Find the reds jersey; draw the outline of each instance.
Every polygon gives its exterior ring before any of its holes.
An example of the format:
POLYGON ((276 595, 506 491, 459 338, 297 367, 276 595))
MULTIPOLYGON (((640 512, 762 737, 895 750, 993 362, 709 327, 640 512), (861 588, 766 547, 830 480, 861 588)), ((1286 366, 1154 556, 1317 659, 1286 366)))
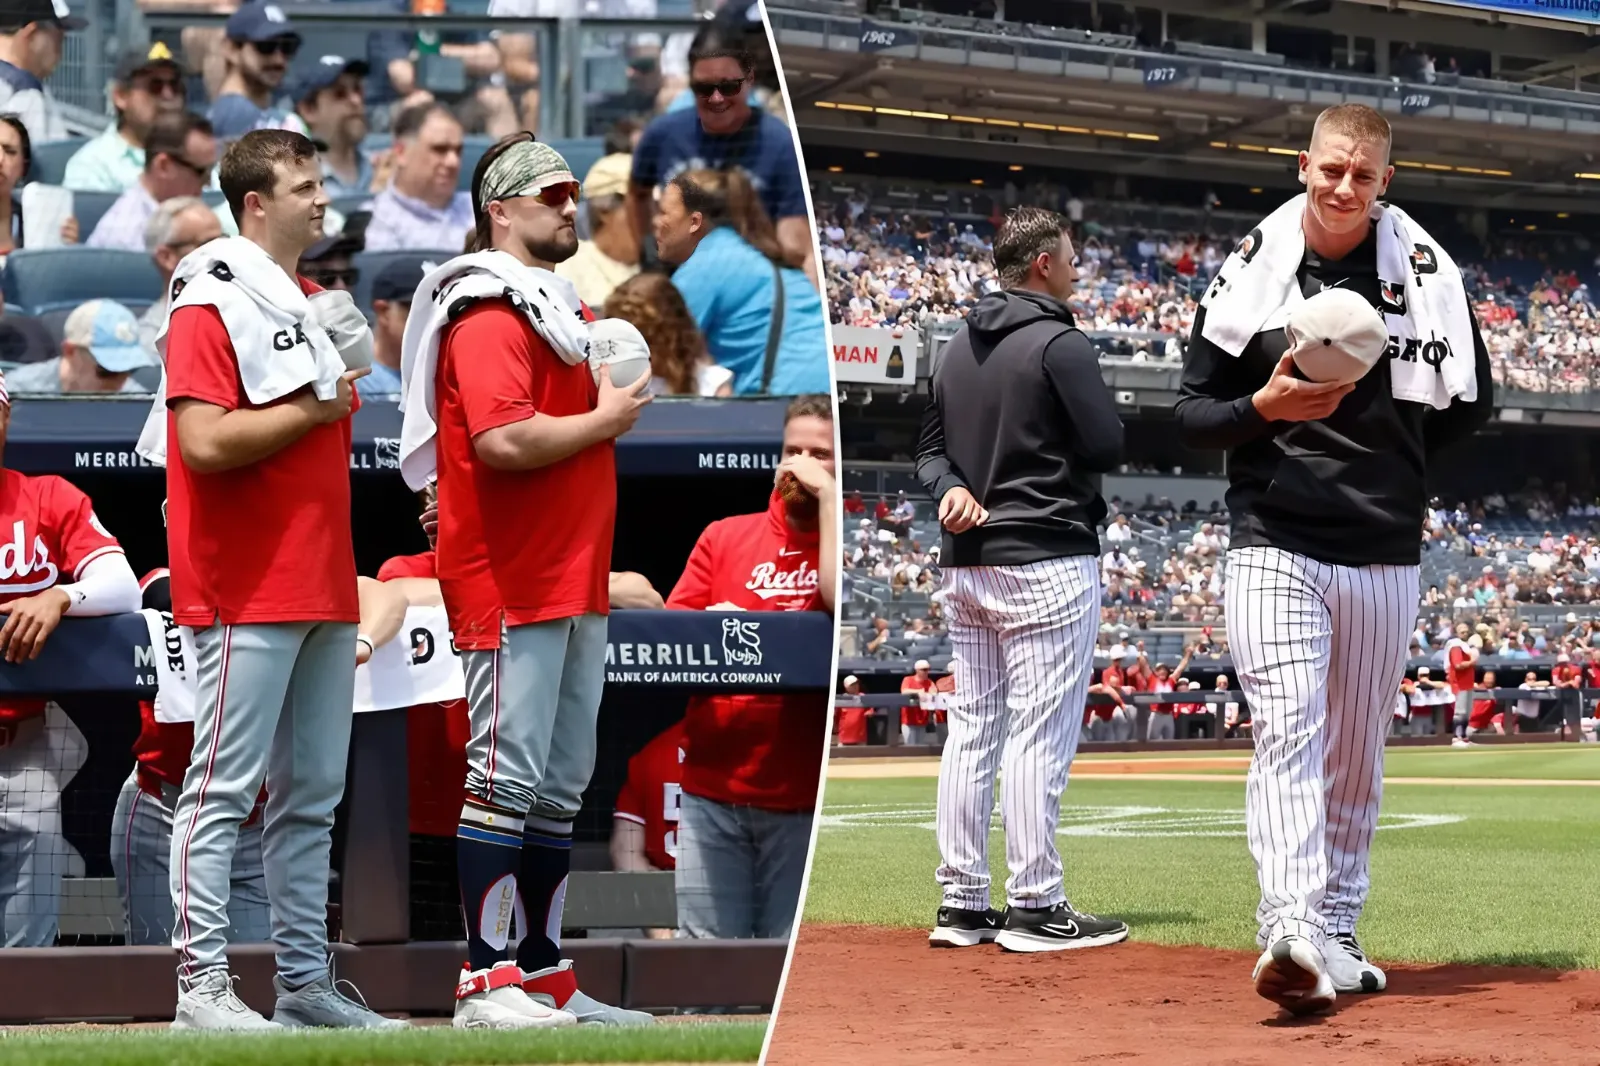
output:
MULTIPOLYGON (((1123 676, 1119 668, 1114 665, 1108 665, 1102 672, 1099 683, 1109 689, 1114 689, 1120 692, 1124 685, 1123 676)), ((1094 716, 1109 720, 1113 718, 1117 705, 1113 704, 1094 704, 1092 708, 1094 716)))
MULTIPOLYGON (((927 707, 919 706, 902 706, 901 711, 901 721, 903 725, 918 726, 926 726, 931 715, 927 707)), ((930 693, 937 690, 936 682, 931 678, 922 681, 914 674, 902 680, 901 693, 930 693)))
MULTIPOLYGON (((0 470, 0 605, 35 594, 56 585, 75 582, 88 563, 104 555, 124 552, 115 538, 99 523, 88 496, 71 483, 55 475, 32 477, 10 469, 0 470)), ((18 721, 43 715, 46 699, 10 699, 0 703, 0 723, 18 721)))
POLYGON ((1595 688, 1600 688, 1600 660, 1591 660, 1584 668, 1585 683, 1586 687, 1595 688))
POLYGON ((1552 670, 1552 682, 1568 682, 1580 678, 1582 671, 1575 663, 1557 663, 1552 670))
MULTIPOLYGON (((682 782, 684 791, 719 802, 778 810, 807 810, 815 806, 821 757, 827 743, 827 693, 787 695, 716 695, 691 698, 684 722, 688 744, 682 782)), ((774 489, 766 513, 736 516, 714 522, 702 533, 666 604, 669 609, 702 610, 725 601, 747 611, 822 610, 817 531, 797 531, 787 524, 784 502, 774 489)))
POLYGON ((1458 693, 1471 690, 1475 683, 1475 666, 1469 659, 1469 651, 1459 645, 1451 648, 1448 654, 1448 678, 1453 692, 1458 693))
MULTIPOLYGON (((1151 675, 1148 691, 1152 693, 1168 693, 1174 691, 1174 684, 1170 679, 1163 680, 1156 676, 1151 675)), ((1170 703, 1154 703, 1149 706, 1150 713, 1173 715, 1175 705, 1170 703)))
MULTIPOLYGON (((467 774, 466 746, 471 732, 466 699, 412 706, 407 710, 409 793, 409 832, 418 835, 455 838, 460 821, 462 788, 467 774)), ((394 557, 383 563, 376 576, 379 581, 407 578, 437 579, 436 552, 429 551, 414 555, 394 557)))
POLYGON ((614 817, 642 825, 645 831, 645 854, 651 865, 662 870, 675 870, 682 773, 686 741, 684 724, 681 720, 654 738, 628 761, 626 781, 615 802, 614 817))

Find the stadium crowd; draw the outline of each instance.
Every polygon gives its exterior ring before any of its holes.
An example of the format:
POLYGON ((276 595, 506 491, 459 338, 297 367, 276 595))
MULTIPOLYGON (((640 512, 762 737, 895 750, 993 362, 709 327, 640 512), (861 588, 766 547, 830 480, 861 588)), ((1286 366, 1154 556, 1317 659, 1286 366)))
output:
MULTIPOLYGON (((159 376, 155 339, 165 315, 165 288, 179 259, 206 241, 238 230, 217 186, 217 163, 228 144, 254 128, 291 128, 317 143, 328 204, 323 219, 326 238, 303 258, 304 274, 323 287, 350 290, 377 327, 377 363, 360 387, 367 398, 394 398, 409 298, 429 266, 460 252, 472 226, 471 167, 491 139, 538 124, 537 66, 527 34, 418 35, 374 30, 365 55, 320 54, 318 29, 298 26, 268 0, 250 0, 234 9, 222 29, 187 29, 177 39, 130 46, 112 71, 107 128, 76 146, 54 186, 29 179, 37 158, 65 141, 60 109, 44 85, 77 23, 18 11, 0 31, 0 59, 18 73, 0 84, 0 224, 0 253, 82 244, 84 258, 51 265, 20 256, 4 278, 9 307, 0 329, 0 362, 37 364, 13 379, 16 393, 146 392, 159 376), (151 272, 88 257, 90 248, 132 253, 153 263, 151 272), (77 319, 98 323, 92 334, 63 328, 77 306, 114 296, 77 319), (114 292, 94 282, 99 274, 121 274, 114 292), (140 317, 135 345, 129 342, 128 313, 140 317), (440 67, 466 72, 465 83, 440 75, 440 67)), ((571 196, 580 203, 580 252, 557 269, 594 313, 630 320, 651 344, 657 395, 738 395, 824 391, 828 381, 807 355, 825 343, 804 188, 757 8, 728 3, 692 35, 634 34, 617 45, 628 61, 628 89, 591 100, 591 116, 605 116, 604 145, 573 141, 571 196)), ((520 0, 496 0, 496 14, 540 15, 520 0)))
MULTIPOLYGON (((853 326, 914 328, 956 322, 986 293, 998 288, 989 236, 1002 209, 1018 203, 1044 203, 1072 218, 1082 281, 1069 307, 1106 353, 1142 361, 1180 362, 1199 297, 1241 233, 1158 231, 1133 221, 1092 221, 1112 214, 1084 204, 1060 186, 1042 182, 1022 189, 1010 184, 993 196, 949 189, 951 211, 980 221, 880 210, 863 182, 860 190, 825 209, 820 237, 824 279, 833 322, 853 326)), ((1479 249, 1485 258, 1464 260, 1461 265, 1493 363, 1496 384, 1523 391, 1577 393, 1600 389, 1600 312, 1580 274, 1570 266, 1550 265, 1547 254, 1511 242, 1479 249), (1524 282, 1509 276, 1507 262, 1543 270, 1524 282)))

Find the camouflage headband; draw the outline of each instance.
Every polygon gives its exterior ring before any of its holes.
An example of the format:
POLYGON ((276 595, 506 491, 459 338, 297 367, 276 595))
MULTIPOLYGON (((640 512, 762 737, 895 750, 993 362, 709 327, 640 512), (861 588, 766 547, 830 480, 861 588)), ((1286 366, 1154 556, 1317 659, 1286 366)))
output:
POLYGON ((566 160, 550 145, 534 141, 522 141, 512 145, 495 158, 486 171, 479 192, 478 204, 485 206, 492 201, 527 195, 558 183, 576 181, 566 160))

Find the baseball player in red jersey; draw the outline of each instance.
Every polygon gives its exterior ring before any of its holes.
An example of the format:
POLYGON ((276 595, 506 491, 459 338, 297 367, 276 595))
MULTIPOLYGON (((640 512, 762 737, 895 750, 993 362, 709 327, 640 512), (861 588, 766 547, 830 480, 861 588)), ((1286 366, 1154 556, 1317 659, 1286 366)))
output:
MULTIPOLYGON (((677 885, 680 935, 691 937, 787 937, 796 918, 827 735, 827 693, 787 695, 711 695, 691 698, 684 723, 688 742, 682 778, 677 885)), ((831 396, 803 395, 792 401, 787 411, 779 471, 767 511, 715 521, 701 535, 667 603, 668 609, 764 611, 834 611, 839 550, 838 496, 834 475, 834 427, 831 396)))
MULTIPOLYGON (((1494 698, 1475 698, 1469 718, 1468 736, 1492 727, 1496 733, 1504 734, 1503 713, 1499 704, 1494 698)), ((1475 695, 1490 693, 1498 687, 1495 672, 1491 670, 1486 670, 1482 680, 1476 687, 1478 691, 1475 695)))
MULTIPOLYGON (((190 764, 194 741, 192 702, 176 698, 164 688, 153 700, 140 700, 141 731, 133 747, 135 766, 120 790, 111 828, 110 857, 124 914, 126 942, 132 945, 154 945, 171 943, 175 912, 171 889, 170 862, 173 812, 190 764)), ((230 943, 262 942, 271 939, 271 922, 262 852, 262 817, 266 796, 264 788, 241 828, 230 875, 227 938, 230 943)), ((143 608, 161 612, 168 618, 168 642, 179 639, 178 627, 170 621, 172 611, 169 569, 159 568, 148 572, 139 584, 143 608)))
POLYGON ((590 369, 589 312, 553 267, 575 254, 578 183, 560 153, 524 132, 498 141, 481 159, 472 177, 475 229, 469 251, 424 277, 407 326, 402 355, 402 473, 416 491, 438 474, 438 576, 455 643, 461 649, 472 731, 456 852, 470 958, 457 983, 454 1025, 459 1028, 543 1028, 572 1024, 647 1024, 650 1016, 604 1005, 580 992, 570 964, 560 953, 560 920, 571 859, 572 825, 594 767, 607 638, 608 579, 616 510, 615 439, 632 428, 648 399, 649 375, 624 390, 590 369), (512 919, 520 902, 525 920, 515 962, 505 959, 512 919))
POLYGON ((172 885, 180 986, 175 1027, 234 1030, 290 1027, 391 1028, 406 1024, 383 1018, 335 990, 329 971, 326 913, 334 809, 343 792, 352 715, 358 598, 352 538, 349 472, 354 380, 367 371, 345 369, 371 342, 363 326, 346 348, 336 346, 331 315, 356 312, 346 294, 327 294, 296 273, 300 255, 320 238, 327 199, 314 145, 299 133, 257 129, 234 143, 221 161, 220 182, 242 236, 209 242, 180 261, 170 286, 168 319, 156 341, 165 358, 168 550, 174 621, 192 631, 197 681, 194 755, 173 814, 172 885), (264 780, 270 780, 262 840, 277 959, 275 1020, 268 1022, 233 994, 226 957, 227 901, 240 827, 249 817, 264 780))
MULTIPOLYGON (((903 742, 909 745, 925 745, 933 743, 935 731, 932 724, 932 712, 923 701, 916 706, 906 705, 901 708, 903 742)), ((902 678, 900 693, 928 694, 936 691, 936 682, 930 677, 931 663, 925 659, 915 661, 913 675, 902 678)))
POLYGON ((1466 623, 1459 623, 1456 627, 1456 637, 1447 643, 1447 671, 1449 684, 1455 697, 1453 719, 1453 747, 1463 747, 1468 745, 1467 734, 1474 696, 1475 672, 1480 653, 1478 649, 1469 643, 1472 633, 1471 627, 1466 623))
MULTIPOLYGON (((867 744, 868 728, 867 723, 871 714, 870 708, 859 706, 843 706, 836 702, 835 710, 837 741, 840 745, 855 746, 867 744)), ((848 675, 842 681, 842 695, 851 696, 862 696, 859 679, 854 675, 848 675)))
MULTIPOLYGON (((675 870, 677 853, 682 771, 687 740, 682 720, 660 733, 628 761, 626 780, 616 799, 609 849, 615 871, 675 870)), ((670 939, 676 931, 669 929, 647 929, 645 934, 652 939, 670 939)))
POLYGON ((1558 692, 1557 705, 1561 715, 1561 733, 1564 738, 1569 729, 1581 736, 1578 720, 1581 716, 1581 697, 1579 691, 1583 684, 1581 667, 1571 661, 1569 653, 1562 652, 1557 655, 1556 662, 1552 669, 1552 685, 1558 692))
MULTIPOLYGON (((0 611, 8 615, 0 630, 0 658, 13 663, 34 659, 63 617, 118 614, 138 609, 138 586, 120 545, 98 520, 88 497, 71 483, 57 476, 32 477, 0 467, 0 611)), ((0 702, 0 947, 52 947, 57 936, 60 887, 69 850, 61 831, 60 793, 82 762, 86 749, 81 734, 56 704, 44 699, 8 698, 0 702)), ((12 407, 0 374, 0 449, 3 445, 12 407)))

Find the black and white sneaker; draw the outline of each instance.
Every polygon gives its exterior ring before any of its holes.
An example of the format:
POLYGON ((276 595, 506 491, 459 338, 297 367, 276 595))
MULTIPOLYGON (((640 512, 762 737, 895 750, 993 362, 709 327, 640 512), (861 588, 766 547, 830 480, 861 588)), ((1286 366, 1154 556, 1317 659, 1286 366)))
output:
POLYGON ((936 926, 929 936, 929 944, 934 947, 969 947, 991 942, 998 936, 1004 917, 1003 912, 992 908, 980 911, 946 907, 941 907, 937 915, 936 926))
POLYGON ((1070 904, 1064 902, 1049 908, 1031 909, 1012 907, 1007 910, 1003 926, 996 940, 998 947, 1011 952, 1045 952, 1097 947, 1117 943, 1127 938, 1129 930, 1126 924, 1117 920, 1108 920, 1074 911, 1070 904))

